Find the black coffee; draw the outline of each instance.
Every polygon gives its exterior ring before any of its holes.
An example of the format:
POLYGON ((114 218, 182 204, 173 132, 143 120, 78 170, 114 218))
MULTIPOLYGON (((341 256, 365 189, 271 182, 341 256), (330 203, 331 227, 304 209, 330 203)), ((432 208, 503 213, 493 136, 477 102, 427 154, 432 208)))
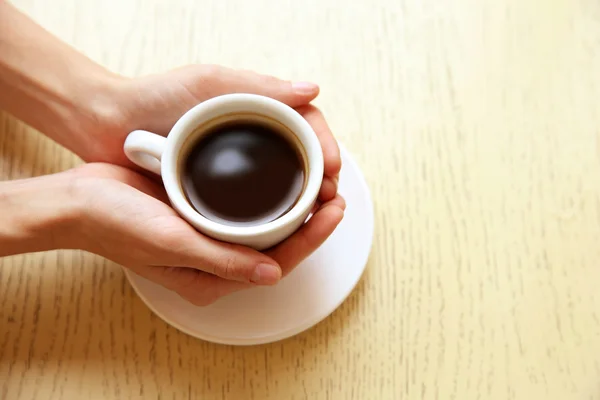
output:
POLYGON ((219 126, 206 133, 192 147, 184 161, 182 184, 184 192, 192 205, 200 214, 213 221, 229 225, 241 226, 251 226, 273 221, 291 209, 302 193, 304 182, 304 165, 303 160, 296 147, 282 133, 260 122, 230 122, 219 126))

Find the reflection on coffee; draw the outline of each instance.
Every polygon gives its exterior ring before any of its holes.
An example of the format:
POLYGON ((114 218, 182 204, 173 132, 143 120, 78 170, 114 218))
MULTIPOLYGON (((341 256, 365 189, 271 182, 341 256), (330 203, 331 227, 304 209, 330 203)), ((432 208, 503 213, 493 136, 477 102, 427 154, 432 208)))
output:
POLYGON ((306 167, 297 145, 290 140, 292 134, 282 126, 278 127, 255 120, 233 120, 214 126, 202 134, 199 139, 192 143, 183 161, 182 187, 189 201, 196 210, 205 217, 219 223, 236 226, 254 226, 270 222, 283 215, 293 207, 303 191, 306 167))

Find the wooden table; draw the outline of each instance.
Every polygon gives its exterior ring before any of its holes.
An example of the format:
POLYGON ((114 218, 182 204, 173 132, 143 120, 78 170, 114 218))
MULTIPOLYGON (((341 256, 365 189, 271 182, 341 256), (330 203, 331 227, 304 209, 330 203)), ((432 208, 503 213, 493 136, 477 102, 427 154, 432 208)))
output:
MULTIPOLYGON (((16 4, 54 33, 99 62, 123 74, 140 75, 199 61, 252 69, 287 78, 314 80, 323 86, 319 102, 335 132, 361 165, 371 188, 376 208, 375 241, 366 273, 352 296, 329 318, 307 332, 280 343, 253 347, 233 347, 210 344, 184 335, 155 317, 133 293, 119 267, 93 255, 65 251, 8 258, 0 261, 0 399, 210 399, 600 399, 600 3, 593 0, 359 0, 201 0, 55 0, 17 0, 16 4)), ((79 163, 73 156, 5 114, 0 121, 0 178, 11 179, 60 171, 79 163)))

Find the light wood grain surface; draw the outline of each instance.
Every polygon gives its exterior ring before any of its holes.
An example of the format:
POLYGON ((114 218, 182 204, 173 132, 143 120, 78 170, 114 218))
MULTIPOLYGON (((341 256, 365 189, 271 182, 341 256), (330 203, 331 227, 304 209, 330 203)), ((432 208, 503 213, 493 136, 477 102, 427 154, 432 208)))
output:
MULTIPOLYGON (((600 399, 600 3, 595 0, 301 0, 104 0, 16 0, 16 5, 58 36, 113 70, 130 75, 146 74, 189 63, 210 62, 321 83, 323 93, 318 100, 339 139, 353 152, 370 185, 376 208, 375 242, 367 270, 355 292, 332 316, 309 331, 281 343, 244 348, 215 345, 186 336, 155 317, 133 293, 118 266, 81 252, 55 252, 0 259, 0 399, 600 399)), ((64 170, 79 162, 71 155, 11 117, 3 114, 0 120, 0 179, 12 179, 64 170)))

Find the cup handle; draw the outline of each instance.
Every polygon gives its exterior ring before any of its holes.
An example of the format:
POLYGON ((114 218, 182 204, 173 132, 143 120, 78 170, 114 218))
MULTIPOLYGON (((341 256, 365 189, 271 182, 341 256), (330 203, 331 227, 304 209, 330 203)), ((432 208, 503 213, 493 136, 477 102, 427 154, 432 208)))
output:
POLYGON ((164 150, 166 139, 165 137, 143 130, 131 131, 127 137, 124 144, 124 151, 127 158, 137 165, 158 175, 161 175, 161 158, 164 150))

